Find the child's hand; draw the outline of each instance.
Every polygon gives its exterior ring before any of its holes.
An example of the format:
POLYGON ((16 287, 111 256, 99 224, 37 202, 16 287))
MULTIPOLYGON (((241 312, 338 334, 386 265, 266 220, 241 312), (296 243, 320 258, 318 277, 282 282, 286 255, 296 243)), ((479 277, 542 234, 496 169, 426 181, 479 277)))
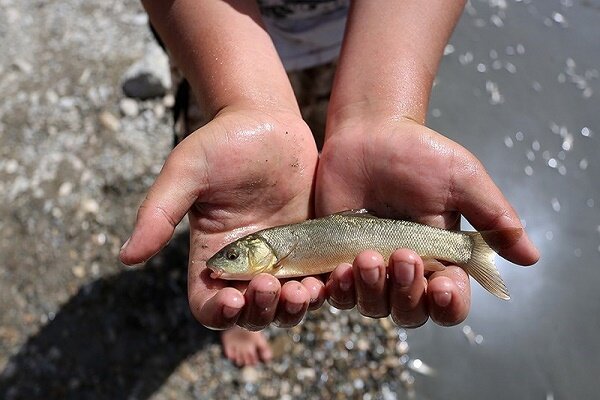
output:
MULTIPOLYGON (((462 213, 478 231, 522 226, 517 215, 475 156, 456 143, 417 123, 407 119, 376 118, 373 114, 361 117, 359 112, 354 119, 338 124, 337 129, 328 132, 317 173, 316 202, 316 215, 324 215, 346 209, 367 208, 379 216, 407 219, 447 229, 458 229, 462 213)), ((470 291, 468 275, 460 268, 454 265, 424 278, 422 260, 414 253, 404 250, 394 253, 388 271, 391 281, 386 282, 386 267, 380 254, 367 251, 356 258, 353 269, 348 265, 341 266, 333 272, 327 285, 331 303, 344 308, 352 307, 356 302, 363 315, 381 317, 390 313, 397 323, 404 326, 417 326, 426 322, 430 315, 437 324, 454 325, 465 319, 470 308, 470 291), (379 278, 368 284, 370 274, 379 278)), ((501 252, 502 256, 518 264, 529 265, 537 261, 539 253, 524 234, 517 243, 501 252)))
POLYGON ((191 309, 198 321, 211 328, 224 329, 236 324, 255 330, 263 328, 274 321, 285 326, 295 325, 302 319, 312 299, 323 301, 324 293, 323 283, 315 278, 305 278, 302 282, 290 281, 282 285, 279 280, 269 275, 259 275, 247 284, 229 287, 227 281, 211 279, 205 261, 224 245, 252 230, 304 220, 311 215, 313 182, 318 155, 310 130, 298 116, 292 113, 270 113, 244 109, 222 111, 210 123, 193 133, 174 149, 139 210, 136 225, 130 240, 121 252, 121 260, 128 265, 143 262, 161 249, 171 238, 175 227, 189 210, 191 235, 188 292, 191 309))

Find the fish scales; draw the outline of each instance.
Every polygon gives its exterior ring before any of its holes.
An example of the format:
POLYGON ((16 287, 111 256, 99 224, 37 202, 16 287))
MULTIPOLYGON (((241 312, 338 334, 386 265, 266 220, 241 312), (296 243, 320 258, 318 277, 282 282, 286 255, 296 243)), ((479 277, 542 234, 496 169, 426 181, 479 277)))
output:
POLYGON ((473 246, 472 241, 467 235, 405 221, 374 218, 366 216, 354 216, 334 215, 329 217, 265 230, 258 233, 272 248, 278 259, 282 260, 281 267, 274 275, 280 277, 297 276, 301 273, 317 274, 331 271, 340 263, 352 261, 362 250, 371 249, 380 252, 386 260, 397 248, 409 248, 426 258, 432 258, 463 264, 469 260, 473 246))

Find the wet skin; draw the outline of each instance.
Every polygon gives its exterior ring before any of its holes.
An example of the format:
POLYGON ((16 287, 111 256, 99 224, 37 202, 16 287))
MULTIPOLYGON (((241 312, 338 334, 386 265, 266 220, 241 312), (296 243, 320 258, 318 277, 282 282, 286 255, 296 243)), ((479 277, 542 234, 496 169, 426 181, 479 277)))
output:
MULTIPOLYGON (((372 115, 363 115, 357 110, 358 118, 345 122, 327 136, 317 175, 316 198, 317 215, 326 215, 340 210, 362 207, 372 210, 379 216, 406 219, 447 229, 458 229, 462 213, 477 230, 490 230, 506 228, 522 228, 519 218, 477 159, 464 148, 433 131, 409 119, 372 115)), ((408 250, 398 250, 390 257, 389 265, 385 265, 380 254, 371 251, 361 253, 351 265, 340 266, 332 275, 327 285, 330 303, 339 308, 351 308, 355 302, 363 315, 379 317, 391 314, 396 323, 405 327, 421 326, 430 317, 439 325, 454 325, 464 320, 468 314, 470 305, 470 288, 468 275, 458 266, 448 266, 445 270, 424 276, 423 262, 415 253, 408 250), (388 299, 387 303, 376 299, 388 299)), ((502 256, 517 264, 528 265, 536 262, 540 256, 526 234, 500 251, 502 256)))
POLYGON ((225 244, 249 232, 275 225, 296 222, 308 218, 312 209, 312 191, 317 159, 317 151, 310 131, 301 119, 291 113, 269 114, 255 110, 231 110, 220 114, 211 122, 188 137, 173 151, 139 211, 135 229, 127 246, 122 250, 121 259, 127 264, 142 262, 161 248, 171 237, 174 227, 189 210, 191 243, 188 284, 190 307, 195 317, 205 326, 216 329, 226 329, 237 324, 251 330, 259 330, 274 322, 287 326, 298 323, 310 305, 324 297, 324 286, 316 277, 284 283, 269 275, 259 275, 247 283, 234 283, 212 278, 204 262, 225 244))
MULTIPOLYGON (((232 283, 212 278, 204 262, 225 244, 253 231, 270 226, 300 221, 310 216, 312 209, 312 187, 317 161, 317 154, 310 131, 302 121, 289 114, 270 115, 252 110, 236 110, 224 113, 189 137, 173 151, 139 211, 136 227, 129 242, 120 255, 126 264, 140 263, 157 252, 171 238, 175 226, 189 210, 191 241, 188 289, 191 309, 197 319, 206 326, 216 329, 227 329, 237 324, 250 330, 260 330, 274 322, 285 327, 296 325, 309 308, 317 308, 329 294, 332 304, 346 308, 356 305, 363 315, 379 317, 391 314, 402 326, 415 326, 425 323, 429 314, 438 324, 449 325, 459 323, 468 313, 470 298, 467 276, 457 267, 433 274, 424 282, 422 262, 414 253, 403 251, 393 255, 388 282, 381 255, 366 252, 356 258, 350 275, 347 265, 342 265, 330 275, 327 287, 315 277, 282 282, 268 274, 258 275, 249 282, 232 283), (336 289, 347 288, 342 296, 336 289)), ((455 227, 459 212, 466 206, 478 205, 476 210, 465 209, 465 215, 479 215, 472 223, 487 230, 519 221, 480 165, 466 150, 412 122, 404 121, 393 129, 406 128, 406 135, 381 136, 389 145, 396 137, 417 142, 409 147, 414 153, 415 145, 421 145, 417 160, 398 156, 401 146, 387 148, 398 150, 354 162, 355 168, 348 168, 346 163, 336 164, 338 154, 369 154, 364 152, 345 151, 342 145, 332 154, 326 143, 317 180, 317 210, 321 214, 364 205, 385 216, 389 208, 382 209, 382 196, 392 199, 401 216, 443 227, 455 227), (488 190, 464 193, 474 183, 488 190), (468 162, 460 164, 456 149, 462 149, 468 162), (460 191, 449 195, 450 180, 460 191), (412 162, 413 168, 407 168, 397 160, 412 162), (436 171, 429 178, 422 171, 436 171), (359 175, 364 171, 375 171, 372 175, 359 175), (440 177, 439 171, 451 171, 440 177), (447 164, 427 165, 423 162, 447 164), (465 194, 477 196, 475 201, 465 194)), ((518 262, 534 261, 535 254, 528 254, 528 243, 518 243, 506 253, 518 262)), ((376 137, 371 138, 374 150, 379 148, 376 137)), ((368 145, 356 140, 347 145, 368 145)))

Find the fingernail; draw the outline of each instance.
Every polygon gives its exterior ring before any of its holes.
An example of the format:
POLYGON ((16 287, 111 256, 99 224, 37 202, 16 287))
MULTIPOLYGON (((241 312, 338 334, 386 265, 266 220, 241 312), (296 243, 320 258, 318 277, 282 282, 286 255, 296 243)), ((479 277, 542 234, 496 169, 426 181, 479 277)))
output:
POLYGON ((393 267, 394 271, 394 277, 398 285, 402 287, 407 287, 411 286, 414 280, 414 264, 408 262, 400 261, 394 261, 393 267))
POLYGON ((128 238, 121 247, 120 252, 123 252, 125 250, 129 243, 131 239, 132 238, 128 238))
POLYGON ((339 286, 342 291, 347 291, 351 288, 352 282, 351 280, 344 276, 341 276, 339 282, 339 286))
POLYGON ((262 308, 266 308, 272 306, 275 300, 276 294, 276 292, 261 292, 259 291, 255 293, 255 301, 258 306, 262 308))
POLYGON ((234 308, 226 305, 224 306, 223 307, 222 312, 225 318, 227 319, 231 319, 235 317, 239 312, 241 310, 238 308, 234 308))
POLYGON ((441 307, 445 307, 449 305, 451 301, 452 297, 452 296, 451 292, 445 291, 441 292, 434 292, 433 295, 436 304, 441 307))
POLYGON ((371 268, 367 269, 361 268, 360 270, 360 274, 363 281, 369 285, 374 285, 379 279, 379 268, 377 267, 375 268, 371 268))
POLYGON ((296 314, 302 310, 304 304, 302 303, 297 303, 287 302, 286 305, 286 311, 290 314, 296 314))

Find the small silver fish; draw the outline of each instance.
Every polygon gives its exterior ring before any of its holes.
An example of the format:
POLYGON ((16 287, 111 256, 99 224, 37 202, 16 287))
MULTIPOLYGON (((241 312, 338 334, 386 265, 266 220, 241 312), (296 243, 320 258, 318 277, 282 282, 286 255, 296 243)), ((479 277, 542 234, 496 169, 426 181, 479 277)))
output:
POLYGON ((522 228, 514 228, 483 232, 455 232, 406 221, 378 218, 363 210, 349 210, 322 218, 265 229, 246 236, 226 246, 208 260, 207 265, 213 272, 211 277, 232 280, 248 280, 260 273, 269 273, 279 278, 286 278, 320 274, 333 271, 340 263, 351 263, 361 251, 371 249, 380 252, 387 261, 393 252, 399 248, 412 249, 423 258, 428 270, 439 270, 444 268, 443 264, 432 260, 446 261, 460 266, 489 292, 502 299, 509 299, 509 293, 494 264, 494 251, 490 246, 498 247, 499 243, 514 242, 522 235, 522 228))

